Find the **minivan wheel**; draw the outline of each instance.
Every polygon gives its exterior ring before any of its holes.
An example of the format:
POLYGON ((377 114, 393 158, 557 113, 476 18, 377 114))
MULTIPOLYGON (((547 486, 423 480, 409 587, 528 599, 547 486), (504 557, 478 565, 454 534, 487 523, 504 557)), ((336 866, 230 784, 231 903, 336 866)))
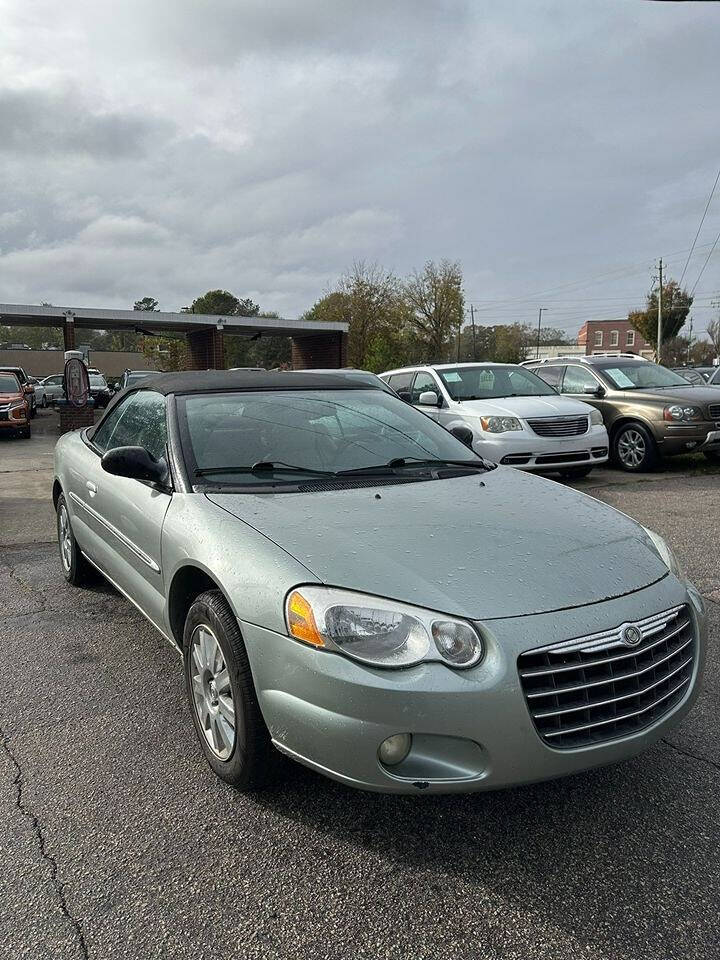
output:
POLYGON ((58 540, 62 570, 66 580, 74 586, 82 586, 94 579, 94 570, 82 554, 73 534, 64 493, 58 499, 56 510, 58 540))
POLYGON ((580 466, 567 468, 560 471, 560 476, 564 479, 577 479, 585 477, 589 475, 594 467, 591 466, 580 466))
POLYGON ((273 746, 258 703, 245 646, 236 620, 227 602, 219 590, 211 590, 200 595, 191 606, 185 622, 183 644, 186 688, 194 727, 206 760, 217 776, 238 790, 253 791, 268 785, 275 777, 280 756, 273 746))
POLYGON ((631 422, 621 426, 614 434, 612 447, 614 460, 622 469, 632 472, 640 472, 650 470, 657 460, 657 452, 654 440, 645 427, 638 423, 631 422))

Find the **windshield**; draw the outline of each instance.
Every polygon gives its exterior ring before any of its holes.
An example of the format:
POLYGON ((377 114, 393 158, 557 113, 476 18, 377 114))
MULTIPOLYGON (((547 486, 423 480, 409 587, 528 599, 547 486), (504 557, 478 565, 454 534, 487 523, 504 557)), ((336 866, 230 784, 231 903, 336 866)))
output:
MULTIPOLYGON (((240 392, 179 397, 177 405, 185 457, 191 475, 203 474, 213 483, 268 484, 267 471, 260 475, 249 473, 247 469, 260 462, 279 462, 308 470, 333 473, 382 465, 400 458, 462 461, 477 464, 481 461, 450 433, 426 416, 393 395, 379 389, 357 390, 331 390, 240 392)), ((272 475, 273 481, 297 483, 297 477, 278 469, 272 475)))
POLYGON ((595 367, 611 382, 612 386, 620 390, 643 389, 648 389, 678 386, 686 388, 693 385, 680 375, 662 366, 646 361, 626 362, 621 365, 613 366, 611 362, 605 365, 595 367))
POLYGON ((107 386, 106 380, 102 375, 90 374, 89 377, 89 382, 91 387, 103 387, 107 386))
POLYGON ((15 376, 8 374, 0 374, 0 393, 4 394, 17 393, 21 392, 19 382, 15 376))
POLYGON ((513 366, 474 365, 470 367, 445 368, 436 370, 453 400, 493 399, 514 396, 542 396, 555 395, 556 391, 536 375, 525 368, 513 366))

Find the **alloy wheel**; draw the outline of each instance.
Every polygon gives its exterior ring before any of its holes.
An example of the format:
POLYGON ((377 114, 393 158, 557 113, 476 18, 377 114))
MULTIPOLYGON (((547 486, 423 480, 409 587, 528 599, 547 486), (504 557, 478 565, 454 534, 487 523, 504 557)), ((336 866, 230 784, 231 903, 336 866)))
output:
POLYGON ((72 564, 72 551, 73 547, 71 529, 67 509, 64 503, 60 507, 58 518, 58 528, 61 558, 65 570, 70 571, 72 564))
POLYGON ((208 746, 214 755, 223 760, 228 760, 234 752, 237 722, 234 699, 228 671, 222 650, 215 634, 207 624, 199 624, 192 633, 190 644, 190 669, 193 703, 208 746))
POLYGON ((618 455, 622 463, 628 467, 637 468, 644 460, 646 453, 646 443, 644 438, 639 431, 632 429, 627 429, 620 437, 618 441, 618 455))

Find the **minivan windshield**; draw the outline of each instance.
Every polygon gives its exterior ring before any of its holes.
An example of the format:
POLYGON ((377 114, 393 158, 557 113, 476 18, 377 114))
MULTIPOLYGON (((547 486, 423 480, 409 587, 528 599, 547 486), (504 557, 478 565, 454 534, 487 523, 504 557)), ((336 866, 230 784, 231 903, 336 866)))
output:
POLYGON ((177 407, 184 456, 191 476, 201 477, 212 483, 266 484, 270 475, 274 482, 298 483, 296 472, 319 475, 386 467, 393 461, 406 461, 410 469, 413 461, 461 461, 477 468, 484 462, 441 426, 394 395, 379 389, 234 392, 178 396, 177 407), (251 470, 257 465, 277 464, 276 469, 251 470))
POLYGON ((515 396, 547 396, 557 394, 553 388, 531 371, 519 366, 475 365, 436 369, 452 399, 456 401, 500 398, 515 396))
POLYGON ((622 390, 663 388, 676 386, 686 388, 696 386, 675 372, 657 364, 647 361, 613 363, 609 357, 607 363, 594 365, 594 369, 599 370, 610 382, 613 387, 622 390))

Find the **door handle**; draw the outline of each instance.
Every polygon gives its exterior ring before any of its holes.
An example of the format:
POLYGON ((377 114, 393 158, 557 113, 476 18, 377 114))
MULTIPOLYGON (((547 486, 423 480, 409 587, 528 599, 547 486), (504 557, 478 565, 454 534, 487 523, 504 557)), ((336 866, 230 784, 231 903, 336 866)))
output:
POLYGON ((97 485, 90 481, 86 481, 86 487, 91 497, 94 497, 97 492, 97 485))

